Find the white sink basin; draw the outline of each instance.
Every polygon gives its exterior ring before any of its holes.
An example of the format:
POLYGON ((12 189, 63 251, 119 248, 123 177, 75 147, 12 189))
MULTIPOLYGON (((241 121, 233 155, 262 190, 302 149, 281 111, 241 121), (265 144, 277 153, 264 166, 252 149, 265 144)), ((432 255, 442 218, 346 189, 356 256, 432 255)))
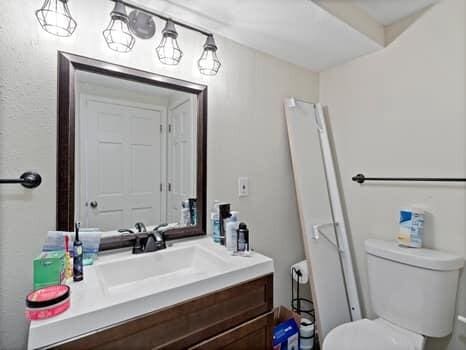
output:
POLYGON ((170 249, 149 253, 144 253, 124 259, 101 264, 96 266, 96 272, 105 292, 109 294, 125 293, 129 290, 142 294, 147 291, 155 292, 157 290, 170 288, 180 284, 185 284, 197 280, 210 277, 221 273, 225 273, 235 265, 226 261, 211 251, 205 249, 198 245, 193 245, 174 249, 170 249))
POLYGON ((85 266, 84 271, 84 281, 70 284, 71 292, 71 307, 65 312, 55 317, 30 323, 28 349, 47 347, 97 331, 139 316, 256 278, 273 273, 273 260, 255 252, 251 257, 232 256, 225 248, 213 243, 209 237, 195 240, 174 243, 172 247, 156 252, 133 255, 130 250, 101 254, 93 266, 85 266))

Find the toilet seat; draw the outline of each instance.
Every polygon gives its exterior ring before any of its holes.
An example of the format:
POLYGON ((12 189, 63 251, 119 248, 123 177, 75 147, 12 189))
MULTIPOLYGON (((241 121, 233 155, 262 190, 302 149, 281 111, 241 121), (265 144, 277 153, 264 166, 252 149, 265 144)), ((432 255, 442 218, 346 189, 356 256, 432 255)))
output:
POLYGON ((328 333, 324 340, 323 346, 323 350, 418 350, 422 350, 424 346, 424 337, 420 335, 398 327, 384 320, 380 319, 372 320, 365 319, 344 324, 337 327, 328 333))

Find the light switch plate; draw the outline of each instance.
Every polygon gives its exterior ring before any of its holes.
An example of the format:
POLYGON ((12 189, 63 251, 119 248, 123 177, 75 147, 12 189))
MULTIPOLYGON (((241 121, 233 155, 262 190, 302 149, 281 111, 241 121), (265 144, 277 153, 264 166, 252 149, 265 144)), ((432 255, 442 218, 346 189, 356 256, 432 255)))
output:
POLYGON ((248 177, 239 177, 238 180, 238 193, 239 197, 245 197, 249 195, 249 181, 248 177))

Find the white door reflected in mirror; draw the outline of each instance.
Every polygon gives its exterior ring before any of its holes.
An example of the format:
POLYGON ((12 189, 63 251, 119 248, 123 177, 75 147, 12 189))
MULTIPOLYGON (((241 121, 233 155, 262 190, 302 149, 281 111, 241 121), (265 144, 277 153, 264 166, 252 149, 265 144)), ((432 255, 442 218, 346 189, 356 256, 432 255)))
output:
POLYGON ((121 229, 133 229, 136 223, 143 222, 147 228, 166 223, 181 222, 183 203, 192 202, 196 195, 196 164, 195 160, 196 148, 196 117, 197 106, 195 95, 86 72, 78 72, 76 88, 77 143, 76 174, 76 219, 82 223, 83 227, 96 227, 103 231, 115 231, 121 229))
POLYGON ((196 175, 193 170, 196 158, 196 147, 194 138, 196 127, 196 118, 193 118, 195 108, 195 104, 192 96, 180 96, 180 98, 172 100, 168 108, 168 157, 170 160, 168 168, 168 211, 167 216, 169 222, 176 222, 180 217, 180 213, 182 209, 182 204, 186 198, 192 198, 196 196, 193 190, 195 187, 196 175))

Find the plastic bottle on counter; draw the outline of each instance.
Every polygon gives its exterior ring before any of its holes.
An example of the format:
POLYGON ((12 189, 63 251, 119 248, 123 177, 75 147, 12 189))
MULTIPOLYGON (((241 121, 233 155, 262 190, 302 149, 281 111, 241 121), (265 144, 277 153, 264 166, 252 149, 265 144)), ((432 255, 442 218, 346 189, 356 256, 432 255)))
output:
POLYGON ((219 205, 220 201, 219 200, 215 200, 211 211, 211 219, 212 231, 213 241, 216 243, 220 243, 220 232, 219 205))
POLYGON ((183 226, 189 226, 191 223, 191 216, 189 206, 189 202, 188 200, 184 200, 181 204, 181 211, 180 224, 183 226))
POLYGON ((245 256, 250 256, 249 235, 249 231, 246 224, 244 223, 240 223, 237 230, 237 249, 238 255, 245 256))
POLYGON ((236 252, 237 248, 237 236, 238 222, 239 212, 235 211, 231 211, 231 216, 227 219, 226 220, 226 225, 225 229, 226 233, 226 246, 227 250, 232 252, 236 252))

